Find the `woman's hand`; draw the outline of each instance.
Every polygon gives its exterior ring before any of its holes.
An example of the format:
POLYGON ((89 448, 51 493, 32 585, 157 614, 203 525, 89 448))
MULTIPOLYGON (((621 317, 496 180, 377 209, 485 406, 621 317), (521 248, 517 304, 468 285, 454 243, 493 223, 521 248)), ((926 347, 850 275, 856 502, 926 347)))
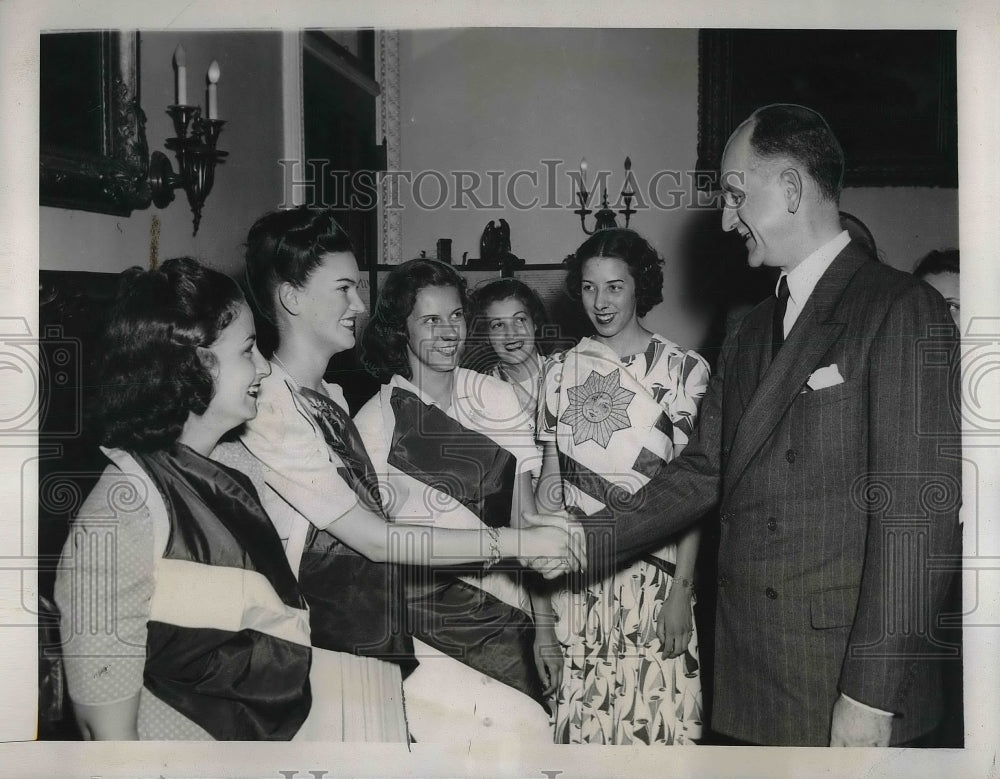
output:
POLYGON ((587 566, 586 551, 586 541, 582 525, 565 515, 549 515, 525 514, 525 523, 520 532, 520 543, 518 557, 522 564, 537 571, 548 580, 570 571, 585 571, 587 566))
POLYGON ((561 646, 557 639, 553 625, 536 622, 533 648, 536 667, 544 686, 544 696, 548 698, 558 691, 561 681, 563 666, 563 658, 561 646))
POLYGON ((656 634, 661 643, 661 654, 664 659, 678 657, 687 649, 693 634, 693 620, 691 590, 682 584, 681 579, 674 579, 670 591, 657 616, 656 634))
POLYGON ((83 740, 139 740, 137 725, 138 718, 139 694, 128 699, 114 704, 90 705, 73 703, 74 712, 83 740))

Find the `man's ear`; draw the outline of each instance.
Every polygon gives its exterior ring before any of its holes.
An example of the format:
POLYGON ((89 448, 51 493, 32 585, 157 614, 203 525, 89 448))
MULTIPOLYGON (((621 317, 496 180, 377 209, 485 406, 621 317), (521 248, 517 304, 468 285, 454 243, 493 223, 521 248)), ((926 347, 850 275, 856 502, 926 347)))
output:
POLYGON ((787 211, 792 214, 796 213, 800 205, 803 193, 802 186, 802 178, 799 172, 796 168, 785 168, 779 175, 779 180, 781 184, 786 203, 787 211))
POLYGON ((294 285, 288 282, 283 282, 278 286, 277 293, 277 298, 280 305, 291 315, 296 315, 298 311, 299 301, 298 288, 294 285))

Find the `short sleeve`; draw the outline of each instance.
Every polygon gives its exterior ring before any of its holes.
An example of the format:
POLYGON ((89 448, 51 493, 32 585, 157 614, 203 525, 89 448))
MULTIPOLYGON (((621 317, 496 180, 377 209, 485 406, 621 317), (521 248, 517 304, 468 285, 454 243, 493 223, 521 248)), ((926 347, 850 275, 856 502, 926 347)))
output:
POLYGON ((536 429, 536 436, 539 442, 546 443, 556 441, 556 430, 558 421, 562 374, 564 361, 564 354, 550 356, 543 365, 541 374, 536 429))
POLYGON ((316 527, 324 528, 351 509, 357 502, 356 494, 338 471, 342 464, 312 420, 297 408, 291 395, 292 390, 280 376, 273 374, 262 382, 256 417, 247 423, 242 439, 246 447, 265 467, 264 477, 268 485, 316 527))
POLYGON ((381 391, 369 399, 357 413, 354 420, 360 438, 364 445, 377 476, 383 480, 388 470, 388 446, 381 404, 381 391))
POLYGON ((154 543, 153 520, 143 497, 151 485, 142 483, 114 468, 107 468, 72 523, 61 557, 55 585, 55 599, 60 611, 63 658, 70 698, 78 703, 88 705, 110 704, 129 699, 139 693, 143 686, 149 608, 154 588, 154 543))

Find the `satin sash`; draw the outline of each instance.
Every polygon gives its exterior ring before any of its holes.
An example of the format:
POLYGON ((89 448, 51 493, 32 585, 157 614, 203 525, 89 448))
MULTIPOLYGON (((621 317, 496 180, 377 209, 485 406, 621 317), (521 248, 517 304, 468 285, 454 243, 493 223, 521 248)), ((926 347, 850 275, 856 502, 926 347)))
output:
MULTIPOLYGON (((148 628, 144 683, 147 689, 219 740, 289 740, 298 730, 311 708, 311 693, 308 677, 311 660, 311 648, 251 629, 236 631, 186 627, 150 620, 148 628)), ((171 451, 131 453, 162 494, 171 527, 163 558, 256 571, 266 578, 284 605, 303 610, 306 605, 275 530, 248 478, 179 444, 171 451)))
MULTIPOLYGON (((341 542, 330 532, 310 526, 299 568, 299 582, 310 608, 310 624, 313 646, 381 659, 399 664, 405 678, 416 666, 412 640, 402 623, 404 595, 401 573, 398 566, 372 562, 341 542)), ((299 388, 297 399, 319 427, 328 445, 344 465, 337 470, 356 493, 360 502, 387 520, 379 494, 377 477, 354 423, 338 404, 326 396, 307 388, 299 388)))
MULTIPOLYGON (((519 690, 544 706, 543 687, 533 659, 534 624, 530 615, 456 576, 456 569, 407 569, 407 627, 414 637, 486 675, 519 690)), ((509 525, 517 458, 484 435, 466 428, 435 406, 423 403, 414 393, 395 387, 389 398, 395 421, 388 464, 463 505, 488 525, 496 527, 509 525)))

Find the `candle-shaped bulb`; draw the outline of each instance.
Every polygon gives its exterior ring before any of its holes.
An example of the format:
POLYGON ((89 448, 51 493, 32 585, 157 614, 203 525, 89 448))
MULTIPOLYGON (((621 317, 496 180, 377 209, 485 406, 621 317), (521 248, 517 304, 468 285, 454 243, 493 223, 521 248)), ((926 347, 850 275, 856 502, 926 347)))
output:
POLYGON ((580 165, 580 186, 582 191, 587 191, 587 175, 588 165, 586 159, 582 157, 580 165))
POLYGON ((220 69, 216 60, 212 60, 207 72, 208 86, 208 98, 207 102, 208 114, 208 119, 213 120, 218 119, 217 85, 220 75, 220 69))
POLYGON ((624 164, 624 167, 627 172, 631 170, 631 166, 632 166, 631 160, 629 156, 626 156, 624 164))
POLYGON ((187 105, 186 80, 186 53, 182 45, 179 43, 174 52, 174 62, 176 70, 176 103, 179 105, 187 105))

